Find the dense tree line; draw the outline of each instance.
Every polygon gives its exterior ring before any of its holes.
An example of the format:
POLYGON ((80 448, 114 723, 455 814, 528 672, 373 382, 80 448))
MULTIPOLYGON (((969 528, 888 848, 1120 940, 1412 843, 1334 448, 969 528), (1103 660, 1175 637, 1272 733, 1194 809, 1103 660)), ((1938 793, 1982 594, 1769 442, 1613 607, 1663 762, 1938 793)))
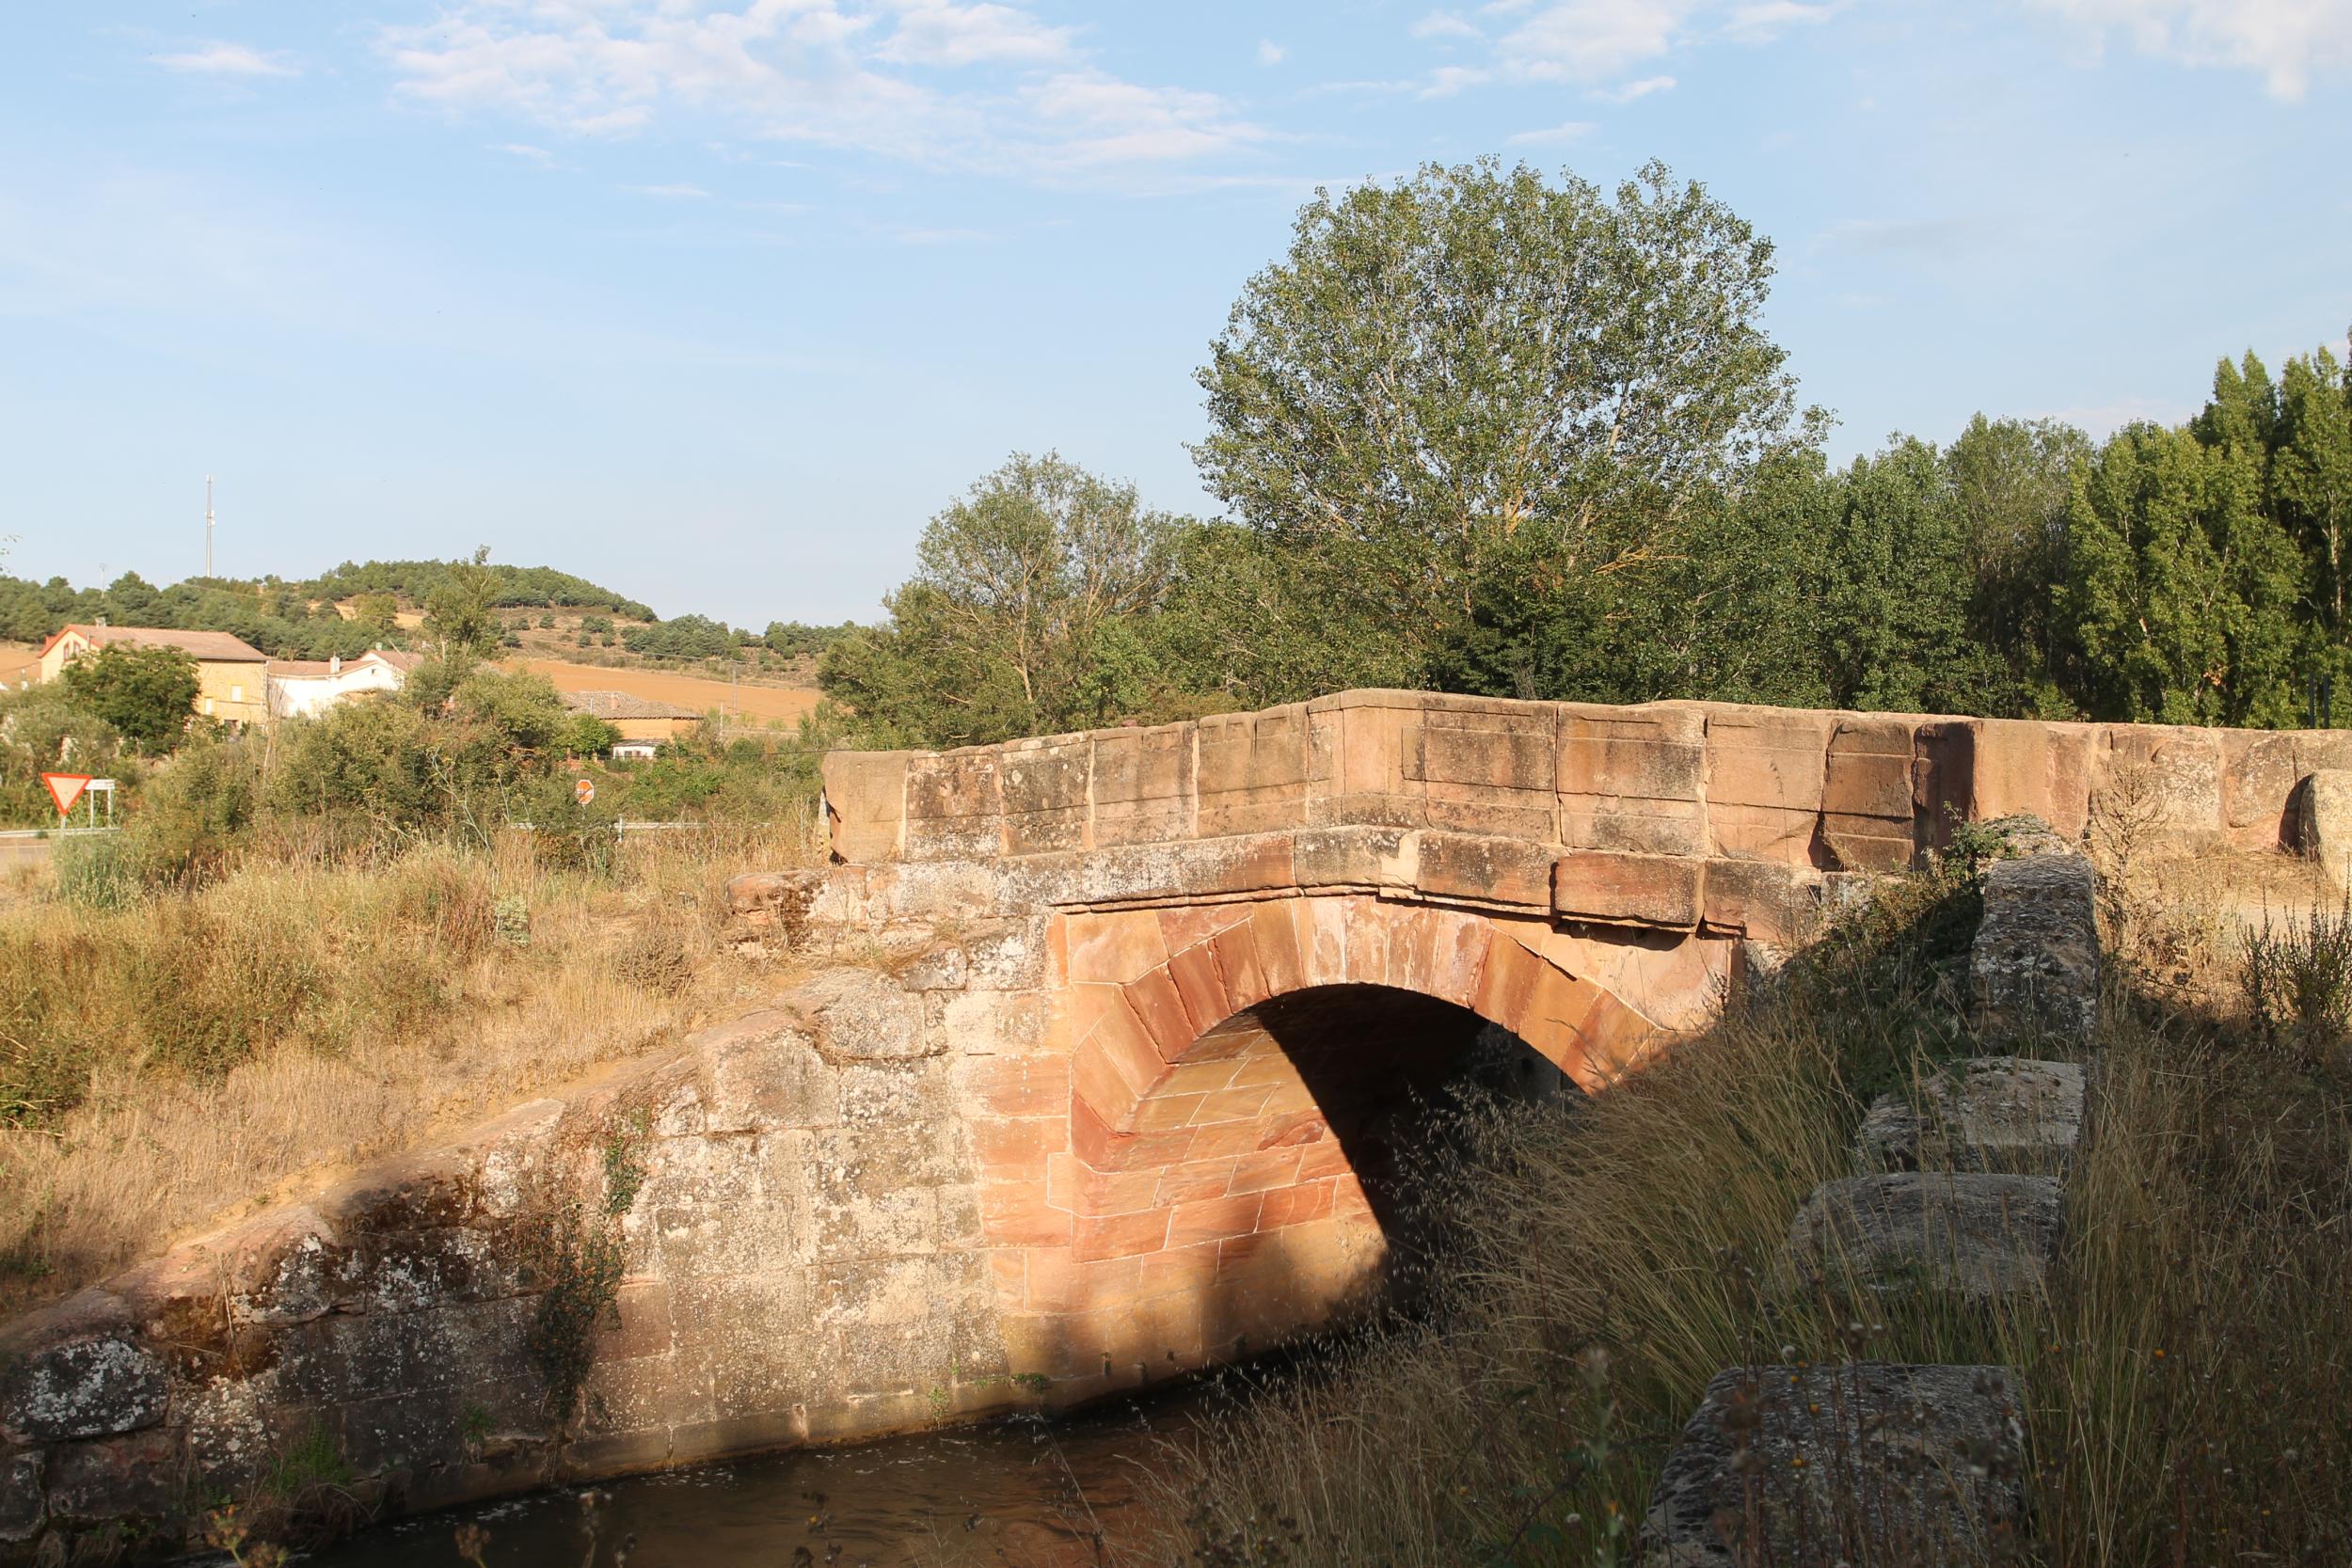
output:
POLYGON ((2205 411, 2180 428, 2136 423, 2101 442, 2062 423, 1977 418, 1947 446, 1902 435, 1842 467, 1825 460, 1826 415, 1800 405, 1781 351, 1760 328, 1772 246, 1703 189, 1654 165, 1613 193, 1486 162, 1323 196, 1303 210, 1287 257, 1248 282, 1200 372, 1210 428, 1194 459, 1229 515, 1214 522, 1170 516, 1057 455, 1016 456, 932 519, 885 624, 837 639, 820 664, 826 692, 871 742, 957 744, 1296 700, 1354 684, 1618 703, 1681 696, 1853 708, 2270 726, 2352 721, 2345 617, 2352 533, 2352 392, 2331 350, 2293 357, 2275 380, 2254 356, 2220 366, 2205 411))
POLYGON ((631 619, 653 620, 651 609, 572 575, 545 567, 515 567, 488 562, 484 558, 469 562, 347 562, 311 580, 194 578, 161 588, 128 571, 106 587, 75 589, 62 577, 40 583, 0 576, 0 639, 41 641, 69 623, 91 623, 103 618, 114 625, 228 631, 275 658, 353 657, 375 645, 403 645, 404 636, 395 620, 403 605, 428 606, 451 596, 453 574, 477 568, 483 578, 457 590, 490 610, 517 608, 601 610, 631 619), (334 608, 336 600, 352 600, 356 615, 348 620, 334 608))

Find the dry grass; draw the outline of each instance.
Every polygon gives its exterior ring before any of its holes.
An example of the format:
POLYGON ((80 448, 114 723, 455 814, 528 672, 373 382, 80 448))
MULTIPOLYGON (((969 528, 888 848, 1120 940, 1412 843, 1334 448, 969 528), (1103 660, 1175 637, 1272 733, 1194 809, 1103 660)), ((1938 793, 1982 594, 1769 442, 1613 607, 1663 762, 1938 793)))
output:
MULTIPOLYGON (((2047 1296, 1974 1311, 1920 1291, 1883 1296, 1802 1291, 1774 1259, 1795 1206, 1819 1180, 1848 1173, 1854 1118, 1892 1064, 1920 1064, 1963 1044, 1950 1026, 1948 934, 1921 942, 1885 926, 1827 954, 1825 969, 1775 1004, 1747 1011, 1566 1122, 1518 1111, 1489 1123, 1464 1167, 1436 1174, 1457 1245, 1431 1312, 1327 1351, 1309 1375, 1286 1377, 1168 1455, 1161 1506, 1168 1537, 1136 1544, 1134 1560, 1216 1564, 1595 1564, 1630 1561, 1652 1479, 1708 1379, 1723 1367, 1793 1360, 1998 1361, 2024 1370, 2033 1521, 2020 1559, 2057 1567, 2352 1560, 2352 1093, 2340 1049, 2326 1066, 2261 1045, 2248 1019, 2180 1010, 2178 995, 2124 982, 2111 998, 2093 1090, 2092 1143, 2068 1187, 2069 1245, 2047 1296)), ((1899 1544, 1862 1542, 1845 1557, 1855 1565, 1912 1561, 1899 1544)), ((1949 900, 1930 901, 1925 926, 1948 925, 1949 900)))
POLYGON ((0 909, 0 1099, 14 1101, 0 1126, 0 1311, 14 1310, 96 1278, 170 1240, 326 1180, 342 1168, 419 1143, 597 1069, 665 1045, 713 1012, 776 983, 723 948, 723 881, 740 869, 798 863, 814 852, 806 838, 720 829, 630 841, 612 877, 545 872, 519 842, 485 858, 426 847, 380 865, 254 863, 206 890, 98 911, 35 895, 0 909), (517 914, 528 916, 528 945, 516 944, 517 914))
POLYGON ((516 657, 508 662, 548 678, 562 691, 618 690, 683 706, 698 713, 723 708, 735 721, 758 721, 792 723, 815 707, 822 694, 814 689, 716 678, 639 667, 592 665, 543 657, 516 657))

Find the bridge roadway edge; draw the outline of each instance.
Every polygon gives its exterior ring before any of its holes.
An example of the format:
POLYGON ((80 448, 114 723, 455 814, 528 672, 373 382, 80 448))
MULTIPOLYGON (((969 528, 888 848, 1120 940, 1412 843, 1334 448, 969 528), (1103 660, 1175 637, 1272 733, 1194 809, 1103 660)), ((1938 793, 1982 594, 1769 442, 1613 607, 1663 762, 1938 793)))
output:
POLYGON ((2297 780, 2352 763, 2352 737, 1821 713, 1676 703, 1628 709, 1357 691, 1266 712, 937 753, 837 753, 825 768, 835 862, 820 875, 743 879, 746 940, 788 930, 836 965, 797 991, 590 1088, 528 1105, 449 1146, 402 1156, 336 1188, 199 1239, 0 1331, 0 1560, 34 1559, 43 1541, 129 1524, 167 1535, 207 1497, 251 1488, 288 1446, 323 1433, 388 1512, 794 1444, 836 1441, 1134 1386, 1311 1323, 1361 1279, 1375 1231, 1343 1150, 1248 1017, 1276 998, 1375 987, 1436 998, 1512 1028, 1590 1088, 1707 1014, 1745 941, 1792 944, 1850 890, 1941 843, 1948 818, 2030 811, 2078 835, 2096 791, 2137 779, 2176 844, 2279 845, 2297 780), (557 1437, 531 1342, 549 1279, 533 1251, 567 1198, 595 1219, 616 1148, 643 1177, 613 1227, 623 1264, 574 1421, 557 1437))

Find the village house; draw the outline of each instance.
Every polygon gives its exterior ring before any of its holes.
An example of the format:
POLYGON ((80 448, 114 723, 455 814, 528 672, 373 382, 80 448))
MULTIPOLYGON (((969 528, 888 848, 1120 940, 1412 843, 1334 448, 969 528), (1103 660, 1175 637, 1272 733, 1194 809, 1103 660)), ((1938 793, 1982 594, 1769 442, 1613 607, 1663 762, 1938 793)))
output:
POLYGON ((268 709, 271 718, 315 717, 351 696, 371 692, 391 692, 400 689, 409 673, 422 661, 420 655, 395 650, 374 649, 347 661, 338 657, 324 660, 270 660, 267 671, 268 709))
MULTIPOLYGON (((617 730, 623 743, 658 743, 679 736, 702 721, 701 714, 675 705, 614 690, 592 690, 562 692, 565 706, 573 712, 603 720, 617 730)), ((616 747, 616 755, 649 755, 649 752, 621 752, 616 747)))
POLYGON ((44 644, 40 657, 40 681, 58 680, 69 663, 86 654, 107 645, 175 648, 194 658, 199 679, 194 712, 202 717, 236 726, 265 723, 270 716, 267 704, 268 658, 232 633, 149 627, 112 626, 102 624, 66 626, 44 644))

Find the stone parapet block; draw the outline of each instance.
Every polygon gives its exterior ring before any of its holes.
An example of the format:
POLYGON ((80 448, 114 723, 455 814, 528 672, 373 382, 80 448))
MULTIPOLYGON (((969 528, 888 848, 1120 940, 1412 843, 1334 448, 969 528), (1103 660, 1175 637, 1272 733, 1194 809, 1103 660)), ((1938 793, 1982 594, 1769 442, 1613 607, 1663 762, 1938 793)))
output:
POLYGON ((2082 1137, 2086 1104, 2085 1073, 2078 1064, 1999 1056, 1973 1058, 1951 1064, 1919 1083, 1915 1101, 1896 1095, 1880 1096, 1866 1117, 1857 1140, 1864 1167, 1868 1171, 1949 1170, 2062 1176, 2071 1164, 2082 1137))
POLYGON ((1834 1282, 1849 1277, 1876 1290, 1928 1289, 1982 1300, 2043 1290, 2059 1243, 2062 1223, 2060 1182, 2046 1176, 1905 1172, 1826 1181, 1809 1196, 1791 1224, 1786 1252, 1797 1275, 1805 1280, 1834 1282))
POLYGON ((2001 1366, 1862 1364, 1730 1368, 1715 1376, 1654 1483, 1643 1528, 1644 1560, 1666 1568, 1741 1568, 1761 1562, 1803 1568, 1866 1563, 1935 1564, 1939 1568, 1987 1568, 2020 1560, 2025 1515, 2022 1404, 2014 1372, 2001 1366))
POLYGON ((2097 1028, 2101 962, 2097 927, 2096 877, 2087 858, 2072 854, 2040 854, 1994 862, 1984 874, 1983 912, 1971 947, 1969 968, 1972 1002, 1979 1029, 1987 1039, 2003 1041, 2054 1038, 2079 1045, 2090 1043, 2097 1028))

